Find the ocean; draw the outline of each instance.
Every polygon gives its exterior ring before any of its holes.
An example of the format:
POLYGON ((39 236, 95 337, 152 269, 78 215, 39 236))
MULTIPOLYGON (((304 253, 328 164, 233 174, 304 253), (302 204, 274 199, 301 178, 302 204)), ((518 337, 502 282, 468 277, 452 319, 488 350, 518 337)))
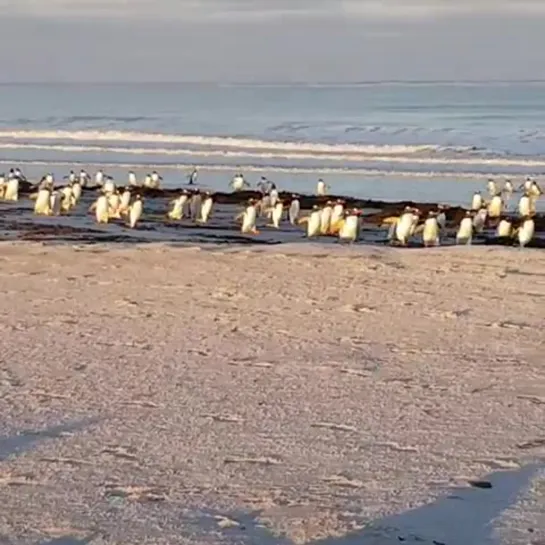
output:
POLYGON ((60 179, 71 168, 93 171, 100 167, 124 183, 129 167, 142 176, 152 168, 161 171, 165 186, 181 185, 194 165, 200 168, 200 184, 225 191, 232 174, 240 169, 253 185, 263 174, 276 182, 280 188, 303 192, 313 192, 317 178, 323 177, 335 193, 395 201, 406 199, 468 205, 472 191, 484 188, 487 177, 523 179, 528 175, 545 175, 545 83, 530 83, 449 84, 443 83, 385 83, 341 85, 91 84, 17 84, 0 86, 0 161, 4 170, 19 164, 33 178, 51 170, 60 179))

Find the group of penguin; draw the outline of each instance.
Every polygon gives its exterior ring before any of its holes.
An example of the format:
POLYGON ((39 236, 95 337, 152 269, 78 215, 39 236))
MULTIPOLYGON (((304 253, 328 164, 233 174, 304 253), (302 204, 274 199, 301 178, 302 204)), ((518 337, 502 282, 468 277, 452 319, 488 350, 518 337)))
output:
MULTIPOLYGON (((519 219, 519 225, 515 228, 511 219, 505 213, 506 207, 515 191, 511 180, 506 180, 502 189, 498 188, 497 183, 493 180, 489 180, 487 186, 491 199, 487 202, 483 197, 480 191, 474 193, 471 204, 471 208, 459 224, 456 235, 456 244, 471 244, 474 235, 482 232, 488 221, 497 222, 496 229, 496 237, 507 240, 516 238, 521 247, 526 246, 533 238, 535 231, 535 223, 533 217, 536 213, 536 202, 543 192, 535 180, 528 178, 519 188, 522 192, 517 208, 519 219)), ((421 214, 418 209, 407 207, 399 217, 386 218, 382 224, 390 224, 389 240, 406 246, 411 236, 421 232, 424 246, 434 246, 439 245, 441 231, 445 228, 446 220, 445 207, 440 205, 437 211, 430 211, 424 222, 420 224, 421 214)))
MULTIPOLYGON (((335 236, 344 241, 354 242, 359 238, 362 221, 362 211, 356 208, 346 208, 344 199, 328 200, 314 207, 307 216, 301 217, 301 204, 295 193, 285 202, 280 199, 279 192, 274 183, 263 177, 257 185, 262 194, 261 199, 250 199, 235 220, 240 223, 240 231, 244 234, 258 234, 257 223, 260 216, 270 220, 269 226, 278 229, 287 210, 287 219, 291 225, 305 227, 307 237, 335 236)), ((481 232, 490 220, 497 220, 496 235, 502 238, 518 239, 520 246, 526 246, 534 236, 535 228, 533 217, 536 209, 536 202, 543 193, 536 181, 529 177, 519 188, 522 192, 518 205, 519 224, 516 228, 504 211, 515 190, 511 181, 507 180, 500 190, 494 180, 488 180, 488 192, 491 199, 487 202, 478 190, 473 196, 470 209, 459 224, 456 235, 456 244, 471 244, 474 235, 481 232)), ((147 175, 139 185, 133 170, 128 173, 128 184, 120 190, 111 177, 100 170, 93 177, 100 194, 88 210, 94 214, 97 223, 105 224, 114 219, 125 219, 129 228, 135 228, 143 213, 143 199, 137 190, 139 186, 158 188, 162 179, 156 171, 147 175)), ((391 243, 406 246, 414 235, 421 234, 424 246, 436 246, 440 244, 441 233, 445 231, 447 206, 439 205, 435 211, 430 211, 424 220, 420 210, 407 206, 400 215, 386 218, 382 221, 382 227, 389 227, 388 239, 391 243)), ((83 188, 90 183, 91 177, 84 169, 77 175, 73 170, 66 177, 68 184, 56 189, 54 175, 46 174, 38 184, 37 191, 30 196, 34 201, 35 215, 55 216, 70 212, 80 201, 83 188)), ((215 196, 209 191, 186 189, 171 204, 166 217, 172 221, 190 218, 205 225, 211 217, 215 196)), ((7 176, 0 174, 0 200, 18 200, 18 183, 26 179, 19 169, 12 169, 7 176)), ((250 187, 242 174, 238 172, 228 185, 235 191, 242 191, 250 187)), ((329 187, 319 178, 315 195, 326 198, 329 187)), ((196 169, 191 176, 190 185, 196 178, 196 169)))

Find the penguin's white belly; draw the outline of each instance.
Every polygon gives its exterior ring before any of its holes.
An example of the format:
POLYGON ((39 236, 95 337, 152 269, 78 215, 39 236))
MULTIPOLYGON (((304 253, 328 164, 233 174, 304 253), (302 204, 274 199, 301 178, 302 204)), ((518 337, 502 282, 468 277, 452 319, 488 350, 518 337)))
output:
POLYGON ((104 184, 103 189, 105 193, 114 193, 115 191, 115 185, 112 181, 108 181, 104 184))
POLYGON ((331 225, 331 220, 333 213, 332 207, 327 206, 322 209, 321 219, 320 232, 324 235, 329 233, 331 225))
POLYGON ((344 210, 344 206, 342 204, 338 204, 334 206, 331 217, 330 221, 330 225, 333 226, 342 218, 344 210))
POLYGON ((180 220, 183 216, 183 205, 181 201, 181 198, 179 198, 174 201, 172 210, 170 211, 168 215, 170 219, 176 220, 180 220))
POLYGON ((300 208, 300 204, 298 200, 293 200, 290 206, 289 213, 289 220, 292 225, 296 223, 299 216, 300 208))
POLYGON ((111 218, 118 218, 119 216, 119 212, 120 204, 121 200, 119 195, 115 194, 111 194, 108 198, 109 213, 111 218))
POLYGON ((480 195, 476 195, 473 197, 472 204, 472 210, 479 210, 482 206, 483 203, 482 198, 480 195))
POLYGON ((208 221, 211 211, 212 211, 213 201, 211 198, 207 198, 203 203, 202 207, 201 208, 201 222, 205 223, 208 221))
POLYGON ((105 195, 98 198, 96 205, 96 211, 95 209, 96 221, 99 223, 108 223, 109 217, 110 217, 109 213, 109 209, 108 200, 105 195))
POLYGON ((130 210, 129 219, 129 223, 131 228, 134 228, 139 220, 142 214, 143 208, 142 202, 140 201, 135 201, 131 207, 130 210))
POLYGON ((274 227, 279 228, 283 213, 283 207, 282 203, 277 203, 274 208, 272 212, 272 222, 274 226, 274 227))
POLYGON ((494 197, 489 204, 488 211, 488 216, 492 218, 496 218, 500 216, 502 211, 502 206, 503 204, 501 198, 498 197, 494 197))
POLYGON ((4 195, 4 199, 8 201, 17 201, 18 199, 19 183, 19 179, 12 179, 7 182, 4 195))
POLYGON ((439 229, 437 221, 434 218, 433 220, 427 219, 425 222, 423 232, 423 240, 424 244, 439 244, 439 229))
POLYGON ((50 199, 51 195, 49 191, 45 189, 41 189, 38 193, 35 203, 34 210, 35 215, 48 215, 50 212, 50 199))
POLYGON ((463 219, 460 224, 456 237, 458 241, 466 241, 471 240, 472 236, 473 228, 473 224, 472 219, 468 217, 463 219))
POLYGON ((51 214, 55 216, 57 216, 61 214, 62 206, 62 199, 61 195, 57 192, 56 191, 51 194, 50 199, 50 204, 51 214))
POLYGON ((411 233, 413 229, 413 219, 412 214, 404 214, 397 223, 395 233, 397 240, 405 245, 407 243, 411 233))
POLYGON ((79 183, 75 183, 72 187, 72 194, 76 204, 77 203, 78 203, 81 197, 82 192, 82 188, 80 184, 79 183))
POLYGON ((339 232, 339 239, 345 240, 356 241, 359 235, 359 230, 360 224, 358 216, 348 216, 345 220, 339 232))
POLYGON ((518 239, 521 246, 527 245, 532 239, 534 235, 535 229, 535 225, 533 220, 526 220, 519 229, 518 234, 518 239))
POLYGON ((521 197, 521 198, 519 202, 518 211, 521 216, 525 216, 530 215, 530 199, 526 196, 521 197))
POLYGON ((319 182, 317 185, 317 195, 322 196, 324 196, 326 192, 325 182, 319 182))
POLYGON ((502 220, 498 225, 496 235, 499 237, 507 237, 511 236, 512 226, 510 222, 505 220, 502 220))
POLYGON ((128 191, 126 191, 122 194, 119 206, 120 211, 124 212, 128 210, 130 205, 131 193, 128 191))
POLYGON ((272 190, 269 195, 270 203, 270 207, 274 208, 275 207, 278 200, 279 195, 277 190, 272 190))
POLYGON ((244 179, 241 177, 235 177, 233 180, 232 184, 233 188, 235 191, 239 191, 243 189, 244 187, 244 179))
POLYGON ((314 211, 310 216, 307 226, 307 236, 312 237, 316 236, 320 234, 321 220, 321 211, 314 211))
POLYGON ((243 217, 243 221, 241 229, 241 233, 249 233, 255 229, 256 221, 256 210, 254 206, 250 206, 246 208, 243 217))

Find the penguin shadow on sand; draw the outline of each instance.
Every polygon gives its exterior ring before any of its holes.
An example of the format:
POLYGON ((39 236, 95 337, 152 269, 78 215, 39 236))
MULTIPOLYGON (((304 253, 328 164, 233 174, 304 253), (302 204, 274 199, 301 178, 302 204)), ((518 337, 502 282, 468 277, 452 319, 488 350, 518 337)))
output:
POLYGON ((61 438, 65 435, 82 429, 98 421, 94 418, 88 418, 54 426, 40 430, 22 430, 13 435, 4 436, 0 436, 0 462, 9 458, 18 456, 34 448, 38 443, 47 439, 54 439, 61 438))
MULTIPOLYGON (((496 472, 479 481, 473 481, 473 487, 451 489, 448 494, 427 505, 372 522, 360 530, 341 537, 333 537, 312 541, 311 545, 397 545, 401 543, 425 545, 496 545, 497 541, 494 534, 494 520, 516 503, 522 493, 529 487, 531 480, 540 469, 539 465, 530 465, 520 469, 496 472)), ((182 523, 184 528, 193 538, 204 537, 212 533, 220 536, 220 542, 229 544, 294 545, 289 538, 276 536, 264 525, 259 522, 260 512, 242 513, 224 513, 208 510, 184 516, 182 523)))

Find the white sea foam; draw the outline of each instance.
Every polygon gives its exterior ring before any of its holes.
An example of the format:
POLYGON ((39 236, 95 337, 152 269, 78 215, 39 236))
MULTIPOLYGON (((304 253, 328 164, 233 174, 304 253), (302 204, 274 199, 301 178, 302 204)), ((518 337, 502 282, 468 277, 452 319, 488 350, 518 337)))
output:
MULTIPOLYGON (((202 147, 247 149, 258 150, 277 150, 297 152, 320 153, 335 153, 378 154, 387 155, 410 154, 439 151, 445 148, 441 146, 429 144, 417 145, 388 145, 332 144, 304 142, 270 141, 258 139, 212 136, 186 135, 139 132, 85 130, 81 131, 49 130, 0 130, 0 140, 30 141, 35 140, 61 140, 93 142, 116 142, 162 144, 181 144, 198 146, 202 147)), ((452 150, 463 151, 469 151, 470 147, 456 147, 452 150)))
POLYGON ((261 159, 276 159, 317 161, 322 164, 329 162, 378 163, 387 163, 424 165, 463 166, 515 167, 532 168, 545 168, 545 160, 537 158, 513 157, 487 157, 417 156, 411 154, 401 155, 384 154, 382 147, 377 147, 377 153, 331 153, 323 154, 306 151, 289 151, 278 148, 266 151, 259 151, 255 149, 242 150, 169 148, 80 145, 51 144, 7 143, 0 143, 0 149, 21 150, 40 150, 49 152, 68 153, 99 153, 158 156, 217 157, 240 159, 246 158, 261 159))

